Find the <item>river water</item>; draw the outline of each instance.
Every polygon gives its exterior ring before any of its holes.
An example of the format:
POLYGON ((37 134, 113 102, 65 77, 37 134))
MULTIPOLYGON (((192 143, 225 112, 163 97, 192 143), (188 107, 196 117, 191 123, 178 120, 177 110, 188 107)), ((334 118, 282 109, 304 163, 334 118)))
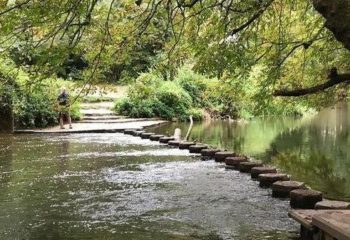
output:
POLYGON ((190 155, 187 150, 181 150, 131 136, 116 133, 111 134, 35 135, 0 135, 0 239, 160 239, 188 240, 201 239, 207 240, 230 239, 295 239, 299 227, 287 217, 288 201, 270 198, 271 190, 259 188, 257 182, 252 181, 248 175, 226 170, 223 165, 212 161, 202 162, 199 156, 190 155))
MULTIPOLYGON (((214 121, 210 121, 202 123, 195 123, 190 135, 189 139, 209 144, 212 146, 233 151, 250 156, 273 166, 277 166, 282 171, 290 174, 294 180, 303 181, 309 186, 315 189, 322 191, 326 197, 333 199, 350 201, 350 106, 346 103, 339 103, 335 106, 323 110, 317 114, 300 118, 284 117, 257 118, 247 122, 214 121)), ((151 130, 157 133, 172 133, 178 126, 182 131, 185 136, 190 124, 171 123, 151 130)))
MULTIPOLYGON (((36 135, 0 135, 0 239, 165 239, 193 240, 198 239, 210 240, 229 239, 296 239, 298 234, 298 225, 288 218, 289 201, 271 198, 271 189, 260 189, 257 182, 251 180, 249 175, 225 169, 224 165, 212 161, 202 162, 199 156, 154 142, 118 133, 108 134, 36 135)), ((323 191, 330 197, 338 199, 350 199, 349 121, 348 106, 343 104, 323 111, 316 115, 303 118, 261 118, 246 122, 213 121, 196 123, 189 138, 225 149, 243 153, 277 166, 283 171, 290 173, 294 179, 304 181, 312 187, 323 191)), ((181 127, 183 134, 187 131, 188 125, 171 123, 151 129, 156 132, 172 134, 176 127, 181 127)))

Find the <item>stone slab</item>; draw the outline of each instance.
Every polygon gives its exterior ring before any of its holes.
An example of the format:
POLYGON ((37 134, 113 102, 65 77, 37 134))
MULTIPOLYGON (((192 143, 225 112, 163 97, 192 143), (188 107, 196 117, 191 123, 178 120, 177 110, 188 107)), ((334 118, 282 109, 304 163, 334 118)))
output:
POLYGON ((293 190, 300 189, 306 189, 306 187, 304 183, 303 182, 293 181, 277 181, 272 184, 272 196, 275 197, 283 198, 287 198, 290 196, 290 192, 293 190))
POLYGON ((195 142, 183 141, 179 143, 179 149, 189 149, 190 147, 191 146, 197 144, 195 142))
POLYGON ((253 167, 251 170, 251 176, 253 179, 257 179, 260 174, 273 173, 277 173, 277 169, 272 167, 253 167))
POLYGON ((297 189, 290 192, 290 205, 292 208, 299 209, 312 209, 315 207, 316 203, 321 201, 323 200, 323 196, 322 192, 317 191, 309 189, 297 189))
POLYGON ((225 159, 225 162, 227 166, 227 168, 232 169, 238 170, 239 168, 240 163, 244 162, 248 162, 248 158, 246 157, 229 157, 225 159))
POLYGON ((255 162, 251 161, 253 162, 242 162, 239 164, 239 168, 240 172, 249 173, 250 173, 252 168, 256 167, 260 167, 264 165, 260 162, 255 162))
POLYGON ((225 159, 228 157, 235 157, 236 155, 235 153, 227 151, 223 151, 221 152, 216 152, 214 157, 216 162, 225 162, 225 159))
POLYGON ((327 200, 323 200, 323 201, 316 203, 315 208, 316 209, 346 209, 350 209, 350 202, 338 201, 327 200))
POLYGON ((151 135, 150 138, 151 141, 159 141, 160 138, 164 137, 164 135, 157 134, 155 135, 151 135))
POLYGON ((178 147, 181 141, 177 140, 172 140, 168 142, 169 147, 170 146, 174 146, 178 147))
POLYGON ((151 136, 156 134, 154 133, 144 132, 146 133, 143 133, 140 135, 142 139, 150 139, 151 136))
POLYGON ((204 149, 207 149, 208 147, 209 146, 202 144, 198 144, 198 143, 195 145, 191 145, 189 148, 190 153, 202 153, 200 152, 204 149))
POLYGON ((260 183, 259 182, 260 187, 268 187, 272 186, 273 183, 279 181, 289 181, 290 179, 287 174, 277 173, 266 173, 262 174, 259 174, 258 179, 260 183))
POLYGON ((205 157, 213 157, 214 159, 215 153, 220 152, 220 150, 218 149, 204 149, 202 150, 201 151, 201 155, 205 157))
POLYGON ((134 133, 135 132, 141 130, 139 129, 126 129, 125 131, 124 129, 124 134, 126 134, 133 135, 134 133))
POLYGON ((169 143, 167 142, 172 141, 176 139, 173 137, 163 137, 159 139, 159 142, 162 143, 169 143))

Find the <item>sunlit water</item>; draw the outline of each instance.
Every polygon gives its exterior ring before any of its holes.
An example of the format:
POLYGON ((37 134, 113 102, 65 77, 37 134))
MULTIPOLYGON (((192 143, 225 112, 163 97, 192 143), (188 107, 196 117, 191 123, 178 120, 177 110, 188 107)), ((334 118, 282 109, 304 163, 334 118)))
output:
MULTIPOLYGON (((222 165, 212 161, 202 162, 198 156, 189 154, 187 150, 181 150, 131 136, 116 133, 110 134, 42 135, 0 135, 0 239, 160 239, 203 239, 207 240, 230 239, 295 239, 299 228, 287 215, 289 201, 271 198, 271 190, 259 188, 257 182, 251 180, 249 175, 227 170, 222 165)), ((204 137, 207 131, 193 131, 193 137, 200 136, 217 141, 217 137, 212 138, 204 137)), ((223 125, 211 127, 220 133, 230 134, 222 129, 223 125)), ((231 132, 233 139, 238 135, 231 132)))
MULTIPOLYGON (((259 118, 246 122, 212 121, 194 124, 190 137, 190 139, 209 144, 222 149, 233 150, 236 152, 248 155, 263 161, 267 164, 279 167, 281 171, 291 174, 294 180, 303 181, 312 188, 323 191, 326 197, 334 199, 342 199, 350 201, 350 116, 349 105, 345 103, 339 103, 334 107, 326 109, 315 115, 299 118, 259 118)), ((171 123, 150 130, 159 133, 172 134, 177 127, 181 128, 183 135, 186 135, 189 125, 185 123, 181 124, 175 123, 171 123)))

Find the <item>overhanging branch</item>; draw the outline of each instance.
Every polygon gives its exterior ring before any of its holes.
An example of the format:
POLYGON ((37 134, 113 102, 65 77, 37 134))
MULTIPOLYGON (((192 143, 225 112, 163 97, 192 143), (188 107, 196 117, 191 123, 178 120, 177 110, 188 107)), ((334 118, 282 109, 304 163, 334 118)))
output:
POLYGON ((348 82, 350 81, 350 73, 340 74, 338 75, 336 68, 332 69, 329 75, 329 80, 326 82, 312 87, 300 89, 290 90, 278 90, 273 93, 274 96, 290 97, 293 96, 301 96, 318 93, 341 83, 348 82))

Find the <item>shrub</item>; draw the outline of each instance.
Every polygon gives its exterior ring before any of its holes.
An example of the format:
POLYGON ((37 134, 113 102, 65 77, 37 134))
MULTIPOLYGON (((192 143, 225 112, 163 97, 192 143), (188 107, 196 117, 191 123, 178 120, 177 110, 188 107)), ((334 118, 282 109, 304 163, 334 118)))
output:
POLYGON ((15 106, 16 126, 21 127, 27 128, 38 127, 44 127, 52 125, 57 124, 57 115, 49 98, 43 95, 35 94, 30 95, 26 94, 20 98, 21 99, 16 102, 15 106))
MULTIPOLYGON (((58 113, 56 107, 57 101, 56 103, 57 94, 53 94, 60 92, 57 88, 53 91, 44 87, 38 89, 34 92, 26 92, 20 91, 14 100, 14 107, 15 119, 16 127, 23 128, 42 128, 58 124, 58 113)), ((80 107, 80 102, 73 97, 75 96, 71 96, 72 105, 70 113, 72 120, 78 120, 81 118, 80 107)))
POLYGON ((202 75, 196 73, 192 70, 187 67, 182 67, 184 68, 180 68, 176 77, 176 80, 181 87, 190 95, 193 101, 194 106, 200 107, 204 107, 208 104, 205 100, 205 92, 207 89, 208 82, 211 81, 202 75))
POLYGON ((191 114, 194 120, 198 121, 203 119, 204 115, 202 108, 213 108, 216 103, 211 103, 207 95, 209 83, 210 80, 194 72, 189 68, 184 67, 179 70, 174 81, 165 81, 158 75, 154 73, 147 73, 141 74, 134 84, 129 87, 128 97, 117 101, 115 107, 115 111, 119 114, 126 115, 132 117, 159 117, 170 120, 175 119, 182 121, 188 121, 191 114))
POLYGON ((190 95, 175 82, 164 81, 157 79, 149 79, 147 75, 143 74, 134 85, 130 86, 130 91, 127 98, 117 101, 115 107, 116 112, 123 115, 127 115, 131 117, 159 117, 170 120, 174 118, 182 119, 188 117, 188 110, 192 105, 192 100, 190 95))
POLYGON ((192 105, 192 100, 189 94, 177 84, 174 82, 164 82, 156 93, 156 99, 155 103, 157 103, 154 110, 157 114, 156 115, 166 119, 179 118, 186 117, 187 111, 192 105))
POLYGON ((204 116, 204 112, 203 109, 197 108, 193 108, 189 110, 188 113, 189 116, 192 116, 194 122, 195 121, 199 121, 203 120, 204 116))

